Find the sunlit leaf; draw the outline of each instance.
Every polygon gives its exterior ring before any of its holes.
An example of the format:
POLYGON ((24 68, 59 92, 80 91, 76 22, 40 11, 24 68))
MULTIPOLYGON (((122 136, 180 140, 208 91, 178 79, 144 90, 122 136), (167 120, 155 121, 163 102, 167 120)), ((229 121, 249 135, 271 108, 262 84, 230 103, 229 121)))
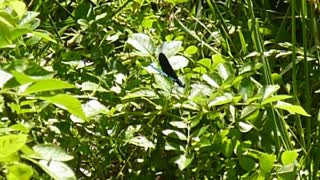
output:
POLYGON ((188 127, 187 123, 186 123, 182 121, 171 121, 170 123, 171 125, 180 129, 184 129, 188 128, 188 127))
POLYGON ((0 81, 0 88, 2 88, 6 82, 10 80, 10 79, 14 76, 9 73, 0 69, 0 78, 1 76, 0 81))
POLYGON ((16 163, 14 164, 9 166, 8 169, 8 173, 6 175, 7 179, 10 180, 27 180, 31 179, 31 178, 33 174, 33 170, 32 166, 31 166, 24 164, 20 163, 16 163))
POLYGON ((165 130, 163 130, 162 133, 167 136, 170 137, 181 140, 185 141, 186 139, 187 141, 187 137, 182 133, 181 132, 169 129, 165 130))
POLYGON ((84 120, 85 122, 87 119, 87 118, 84 113, 80 102, 78 99, 70 95, 64 94, 59 94, 54 96, 48 97, 40 97, 41 99, 53 104, 54 104, 59 107, 66 110, 72 114, 84 120))
POLYGON ((183 56, 173 56, 168 59, 170 64, 174 70, 178 70, 183 68, 187 66, 189 62, 188 59, 183 56))
POLYGON ((262 154, 259 158, 259 163, 261 170, 265 172, 266 173, 270 173, 273 167, 273 165, 276 159, 276 156, 271 154, 262 153, 262 154))
POLYGON ((226 104, 232 102, 233 98, 232 94, 228 93, 226 93, 222 96, 219 96, 214 99, 215 100, 210 101, 208 105, 209 107, 221 105, 226 104))
POLYGON ((192 45, 192 46, 187 47, 185 51, 184 50, 185 53, 190 55, 194 54, 198 52, 198 48, 196 46, 192 45))
POLYGON ((156 50, 156 54, 159 54, 160 52, 164 53, 169 59, 172 55, 173 57, 180 49, 182 45, 182 42, 180 41, 172 41, 168 42, 163 42, 156 50))
POLYGON ((266 99, 272 95, 279 89, 280 89, 280 86, 278 85, 267 85, 264 89, 263 98, 262 96, 262 101, 266 99))
POLYGON ((140 33, 135 33, 130 35, 127 41, 127 43, 131 45, 143 55, 147 56, 151 56, 154 51, 153 43, 150 37, 144 34, 140 33))
POLYGON ((174 162, 176 163, 181 171, 183 170, 190 165, 190 164, 193 160, 193 157, 191 156, 189 156, 185 154, 182 154, 176 157, 174 162))
POLYGON ((16 152, 20 149, 26 144, 27 140, 27 135, 25 134, 13 134, 9 135, 6 135, 0 136, 0 157, 4 157, 14 153, 16 152))
POLYGON ((297 151, 286 151, 282 153, 281 158, 281 162, 285 165, 287 165, 293 163, 297 160, 298 155, 299 155, 297 151))
POLYGON ((305 116, 311 116, 300 106, 296 105, 292 105, 292 104, 280 101, 278 101, 276 105, 273 107, 285 110, 291 113, 292 114, 299 114, 305 116))
POLYGON ((37 81, 30 85, 25 91, 26 94, 36 93, 46 91, 51 91, 55 90, 64 89, 74 88, 74 85, 67 83, 67 82, 56 79, 43 79, 38 81, 37 81))
POLYGON ((129 143, 137 146, 144 147, 146 149, 151 148, 155 148, 155 145, 149 140, 144 136, 137 136, 130 138, 128 141, 129 143))
POLYGON ((64 161, 68 161, 73 159, 73 156, 67 154, 64 150, 59 147, 52 145, 47 145, 49 144, 43 145, 39 144, 41 145, 37 145, 33 146, 33 150, 40 155, 41 159, 46 160, 64 161))
POLYGON ((274 95, 276 96, 272 96, 265 99, 261 102, 261 106, 262 105, 270 103, 277 101, 279 101, 292 98, 292 96, 286 95, 274 95))
POLYGON ((64 180, 76 180, 75 174, 74 173, 70 167, 66 164, 62 162, 53 161, 41 160, 40 160, 38 165, 46 172, 52 177, 55 179, 64 180))

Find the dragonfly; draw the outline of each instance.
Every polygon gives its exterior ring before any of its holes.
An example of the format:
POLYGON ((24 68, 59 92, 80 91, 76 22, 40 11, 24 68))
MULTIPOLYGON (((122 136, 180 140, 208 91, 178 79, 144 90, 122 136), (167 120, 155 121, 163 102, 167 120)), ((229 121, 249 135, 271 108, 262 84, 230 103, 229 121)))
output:
POLYGON ((185 87, 185 83, 184 85, 181 80, 180 80, 175 72, 172 67, 168 59, 164 53, 160 53, 159 56, 159 61, 161 68, 163 72, 160 73, 163 74, 175 82, 181 87, 185 87))

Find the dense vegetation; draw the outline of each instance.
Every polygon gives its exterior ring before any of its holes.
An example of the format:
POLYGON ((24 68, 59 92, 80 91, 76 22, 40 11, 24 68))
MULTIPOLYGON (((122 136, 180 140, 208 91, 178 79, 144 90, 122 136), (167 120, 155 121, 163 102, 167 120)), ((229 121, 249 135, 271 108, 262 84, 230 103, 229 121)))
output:
POLYGON ((34 179, 219 179, 315 179, 319 177, 320 160, 317 154, 320 150, 319 104, 320 75, 319 68, 319 1, 247 0, 111 0, 0 0, 0 178, 25 180, 34 179), (158 56, 160 52, 166 54, 173 68, 186 87, 181 87, 155 69, 159 66, 158 56))

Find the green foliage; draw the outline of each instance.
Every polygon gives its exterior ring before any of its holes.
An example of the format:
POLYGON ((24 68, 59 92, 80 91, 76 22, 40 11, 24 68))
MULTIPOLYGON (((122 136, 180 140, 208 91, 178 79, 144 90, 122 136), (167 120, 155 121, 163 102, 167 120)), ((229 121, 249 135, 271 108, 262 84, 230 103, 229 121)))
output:
POLYGON ((205 179, 317 179, 320 165, 316 158, 319 150, 318 116, 319 106, 316 94, 319 90, 318 53, 318 29, 317 2, 307 1, 297 4, 294 0, 289 2, 267 1, 255 1, 169 0, 165 1, 143 0, 108 1, 102 0, 85 1, 36 0, 25 2, 18 0, 2 0, 0 6, 0 178, 12 179, 205 179), (159 70, 158 56, 161 52, 166 54, 171 65, 186 86, 181 88, 159 70))

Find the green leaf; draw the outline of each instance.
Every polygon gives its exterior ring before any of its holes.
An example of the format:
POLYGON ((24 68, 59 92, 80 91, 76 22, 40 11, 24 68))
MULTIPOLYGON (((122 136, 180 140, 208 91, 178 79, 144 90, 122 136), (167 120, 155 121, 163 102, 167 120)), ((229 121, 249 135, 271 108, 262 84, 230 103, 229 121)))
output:
POLYGON ((40 160, 38 164, 39 166, 53 178, 59 180, 76 180, 76 177, 74 173, 70 167, 64 163, 63 162, 51 161, 44 160, 40 160))
MULTIPOLYGON (((64 161, 69 161, 73 159, 73 156, 67 154, 62 148, 52 145, 47 145, 49 144, 43 145, 39 144, 41 145, 36 145, 32 147, 33 150, 40 155, 40 159, 47 160, 64 161)), ((38 156, 34 158, 39 158, 38 156)))
POLYGON ((27 180, 31 179, 31 178, 33 174, 33 168, 30 166, 25 164, 19 163, 17 163, 8 167, 8 174, 6 176, 8 180, 27 180))
POLYGON ((12 75, 11 74, 7 72, 2 70, 1 68, 0 70, 0 78, 1 76, 0 81, 0 88, 3 88, 4 84, 8 81, 14 76, 12 75))
POLYGON ((190 55, 194 54, 198 52, 198 48, 196 46, 192 45, 192 46, 187 47, 185 51, 184 52, 189 55, 190 55))
POLYGON ((130 142, 128 143, 138 146, 146 148, 144 149, 155 148, 155 145, 144 136, 136 136, 131 138, 127 141, 130 142))
POLYGON ((268 104, 276 101, 279 101, 287 99, 292 98, 292 96, 286 95, 274 95, 276 96, 269 97, 262 101, 261 104, 262 105, 268 104))
POLYGON ((82 90, 80 91, 90 91, 97 92, 95 91, 102 92, 108 92, 105 88, 101 87, 101 85, 91 82, 87 81, 88 82, 84 82, 80 85, 78 85, 76 86, 82 90))
POLYGON ((22 85, 27 84, 25 83, 35 82, 36 80, 29 76, 24 74, 25 73, 23 73, 16 71, 12 70, 11 72, 14 77, 19 84, 22 85))
POLYGON ((193 157, 191 156, 187 156, 186 154, 182 154, 174 158, 175 159, 174 161, 178 166, 178 167, 181 171, 183 170, 190 165, 190 164, 193 160, 193 157))
POLYGON ((250 171, 254 169, 256 167, 256 163, 254 159, 252 157, 244 155, 243 155, 239 157, 239 163, 242 169, 247 170, 245 171, 250 171))
POLYGON ((66 110, 72 114, 86 121, 87 119, 87 118, 84 113, 80 102, 78 99, 70 95, 64 94, 60 94, 50 97, 40 97, 40 99, 44 100, 50 103, 52 103, 61 108, 66 110))
POLYGON ((157 48, 156 53, 157 54, 159 54, 160 52, 164 53, 169 59, 172 55, 173 57, 180 49, 182 45, 182 41, 172 41, 168 42, 164 42, 157 48))
POLYGON ((293 163, 297 160, 298 155, 299 155, 297 151, 286 151, 282 153, 281 158, 282 164, 287 165, 293 163))
POLYGON ((219 88, 219 84, 207 74, 203 74, 202 76, 203 80, 207 82, 207 83, 213 87, 218 88, 219 88))
POLYGON ((167 136, 170 137, 181 140, 186 141, 187 139, 187 137, 182 133, 181 132, 169 129, 165 130, 163 130, 162 133, 167 136))
POLYGON ((257 107, 252 105, 248 105, 250 106, 245 106, 243 110, 242 109, 240 119, 244 118, 250 115, 256 111, 257 109, 257 107))
POLYGON ((167 139, 165 146, 165 150, 170 151, 183 151, 186 149, 180 144, 178 144, 174 142, 172 142, 168 140, 167 139))
POLYGON ((27 139, 27 135, 25 134, 10 134, 12 135, 8 135, 0 136, 0 157, 5 157, 14 153, 21 149, 26 143, 27 139))
POLYGON ((262 101, 263 101, 272 95, 279 89, 280 89, 280 86, 278 85, 267 85, 264 89, 263 98, 262 96, 262 101))
POLYGON ((292 105, 292 104, 280 101, 278 101, 276 105, 273 107, 285 110, 293 114, 297 114, 296 113, 301 115, 310 117, 310 115, 306 112, 305 111, 301 106, 296 105, 292 105))
POLYGON ((187 66, 189 62, 188 59, 183 56, 173 56, 168 59, 170 64, 174 70, 178 70, 183 68, 187 66))
POLYGON ((172 121, 168 123, 171 123, 169 124, 175 127, 180 129, 184 129, 188 128, 188 126, 186 122, 180 121, 172 121))
POLYGON ((133 91, 127 93, 122 99, 123 100, 134 98, 143 97, 156 98, 159 96, 154 92, 155 91, 147 88, 139 88, 132 90, 133 91))
POLYGON ((232 102, 233 98, 232 94, 228 93, 226 93, 222 96, 219 96, 214 99, 215 100, 210 101, 208 105, 209 107, 222 105, 225 104, 232 102))
POLYGON ((35 82, 28 87, 25 91, 26 94, 36 93, 46 91, 50 91, 64 89, 74 88, 75 86, 64 81, 63 81, 56 79, 44 79, 35 82))
POLYGON ((127 43, 131 45, 137 50, 141 53, 141 55, 147 56, 151 56, 153 54, 154 50, 153 42, 152 41, 150 37, 144 34, 140 33, 135 33, 130 35, 127 41, 127 43))
POLYGON ((276 156, 274 155, 263 153, 259 158, 259 163, 261 170, 265 172, 266 173, 270 173, 273 167, 273 165, 276 159, 276 156))
POLYGON ((239 122, 239 124, 240 132, 245 133, 249 132, 253 127, 252 125, 244 122, 239 122))

